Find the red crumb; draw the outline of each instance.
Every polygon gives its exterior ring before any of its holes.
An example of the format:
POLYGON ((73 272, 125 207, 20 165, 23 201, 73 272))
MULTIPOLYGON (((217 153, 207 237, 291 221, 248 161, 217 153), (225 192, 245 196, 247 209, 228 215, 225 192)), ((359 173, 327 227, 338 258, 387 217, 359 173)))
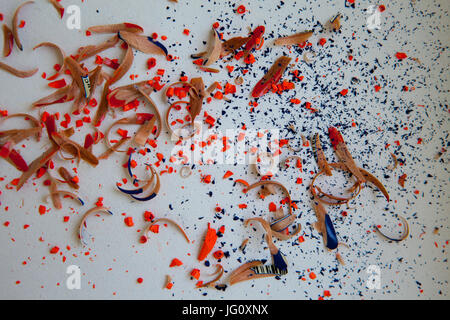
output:
POLYGON ((134 223, 132 217, 126 217, 124 220, 125 224, 129 227, 135 226, 134 225, 134 223))
POLYGON ((55 246, 56 247, 53 247, 50 251, 51 254, 55 254, 59 252, 60 248, 59 250, 59 247, 55 246))
POLYGON ((180 259, 174 258, 171 263, 170 266, 171 267, 179 266, 183 265, 182 261, 178 260, 180 259))

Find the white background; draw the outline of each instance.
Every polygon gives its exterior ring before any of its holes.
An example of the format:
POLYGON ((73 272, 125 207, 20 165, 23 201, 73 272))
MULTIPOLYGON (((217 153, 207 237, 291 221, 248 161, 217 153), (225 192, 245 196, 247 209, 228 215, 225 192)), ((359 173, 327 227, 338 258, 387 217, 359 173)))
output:
MULTIPOLYGON (((222 282, 227 283, 228 274, 242 263, 254 259, 270 259, 261 228, 246 228, 240 220, 233 220, 234 214, 243 219, 255 216, 268 217, 267 203, 280 201, 279 195, 260 201, 255 190, 244 196, 240 186, 221 178, 227 170, 233 170, 235 179, 242 178, 250 182, 258 181, 255 170, 246 166, 198 166, 186 181, 177 173, 161 176, 162 188, 158 197, 147 203, 135 203, 115 189, 115 182, 128 177, 122 165, 127 159, 117 153, 94 169, 84 162, 79 165, 80 195, 86 203, 84 207, 64 199, 62 210, 56 210, 43 200, 48 191, 42 184, 43 179, 29 182, 19 191, 7 190, 6 185, 20 174, 4 160, 0 162, 1 189, 0 202, 0 298, 24 299, 318 299, 328 289, 333 299, 387 299, 448 298, 449 275, 447 242, 450 237, 448 221, 448 154, 436 161, 434 157, 448 141, 448 67, 449 1, 386 1, 379 30, 367 33, 365 8, 383 3, 357 0, 355 8, 345 7, 345 1, 287 1, 278 9, 279 1, 143 1, 60 1, 65 6, 75 4, 81 7, 81 30, 69 30, 51 5, 45 0, 23 8, 19 19, 27 21, 25 28, 18 30, 25 49, 0 60, 21 69, 40 68, 33 78, 20 79, 0 70, 0 109, 39 115, 31 106, 32 102, 52 92, 40 75, 45 71, 50 76, 59 58, 54 51, 44 48, 31 50, 39 42, 50 41, 59 45, 69 54, 73 54, 79 46, 102 42, 108 35, 85 36, 85 29, 91 25, 130 22, 143 26, 146 34, 167 35, 170 54, 180 58, 170 63, 159 57, 157 68, 146 72, 146 55, 136 51, 133 68, 117 85, 130 84, 129 74, 140 74, 139 80, 153 78, 158 67, 167 70, 161 82, 176 82, 183 70, 188 77, 202 76, 207 86, 214 81, 233 81, 224 68, 228 63, 220 61, 213 66, 223 68, 217 76, 198 71, 189 55, 205 49, 211 25, 218 20, 225 38, 248 35, 248 28, 266 25, 264 50, 255 53, 256 60, 230 103, 214 100, 203 109, 220 121, 219 130, 238 129, 245 122, 250 129, 285 128, 290 120, 305 137, 319 131, 324 146, 329 146, 326 130, 331 125, 345 124, 344 136, 358 163, 369 169, 384 182, 393 200, 388 204, 376 189, 365 188, 344 219, 339 208, 329 210, 340 240, 351 246, 341 251, 347 265, 339 265, 333 254, 324 250, 321 236, 311 227, 315 219, 306 188, 316 167, 310 148, 303 148, 299 154, 305 161, 302 174, 292 168, 277 175, 276 180, 285 184, 300 207, 296 212, 306 242, 295 241, 275 242, 289 262, 289 274, 280 280, 269 278, 245 282, 220 291, 213 289, 198 289, 188 275, 193 268, 200 268, 204 282, 211 278, 216 260, 210 255, 211 266, 207 267, 196 259, 208 221, 215 227, 226 226, 226 231, 215 247, 230 252, 230 257, 221 262, 227 272, 222 282), (303 86, 281 95, 269 94, 259 100, 256 114, 249 113, 250 90, 276 58, 283 53, 300 60, 295 66, 305 77, 303 86), (298 52, 273 46, 273 38, 311 29, 320 30, 316 22, 324 23, 339 11, 342 15, 342 32, 315 34, 310 40, 319 57, 309 68, 298 52), (174 227, 163 227, 144 245, 137 242, 146 223, 141 216, 148 209, 158 217, 171 217, 183 226, 193 243, 187 244, 174 227), (83 248, 77 238, 77 230, 83 213, 94 205, 100 196, 115 216, 89 219, 89 230, 96 237, 90 248, 83 248), (407 217, 411 235, 402 243, 388 243, 370 230, 374 224, 382 224, 392 232, 399 230, 393 212, 407 217), (67 266, 78 265, 82 272, 82 290, 68 290, 65 285, 67 266), (381 270, 381 290, 371 290, 366 287, 368 265, 378 265, 381 270), (299 106, 288 104, 291 97, 310 102, 319 109, 320 118, 299 106), (386 169, 393 162, 388 152, 394 152, 406 163, 393 172, 386 169), (175 280, 173 290, 162 289, 167 273, 175 280), (245 255, 236 249, 247 236, 251 238, 245 255), (249 11, 243 16, 236 15, 234 5, 244 4, 249 11), (136 226, 129 228, 124 224, 122 213, 133 217, 136 226), (216 184, 200 183, 201 174, 211 174, 216 184), (221 220, 214 220, 216 204, 226 210, 221 220), (404 189, 398 186, 397 179, 403 173, 409 175, 404 189), (183 261, 183 267, 169 268, 170 262, 175 257, 183 261), (407 53, 408 58, 400 62, 394 57, 398 51, 407 53), (52 210, 39 216, 38 208, 42 203, 52 210), (329 39, 323 48, 316 44, 320 36, 329 39), (49 250, 57 245, 63 254, 51 255, 49 250), (376 58, 379 64, 374 74, 368 73, 376 58), (349 87, 348 96, 339 98, 338 92, 349 87), (417 89, 410 92, 402 92, 403 84, 417 89), (282 114, 280 105, 291 110, 291 115, 282 114), (351 84, 351 77, 359 77, 360 84, 351 84), (239 203, 248 203, 247 210, 238 209, 239 203), (373 89, 378 82, 383 88, 379 93, 373 89), (297 177, 303 177, 303 184, 294 184, 297 177), (311 271, 318 276, 313 281, 308 276, 311 271), (189 37, 182 33, 185 28, 191 29, 189 37), (347 59, 351 47, 354 61, 347 59), (135 281, 138 277, 145 279, 141 285, 135 281), (63 216, 70 216, 69 222, 63 223, 63 216), (397 139, 402 147, 394 146, 397 139), (349 126, 354 119, 356 127, 349 126)), ((29 163, 50 144, 45 137, 40 143, 30 140, 20 150, 29 163)), ((9 25, 18 1, 1 0, 0 11, 9 25)), ((168 160, 173 143, 164 129, 157 148, 168 160)), ((47 112, 70 112, 71 103, 47 107, 47 112)), ((159 92, 153 96, 163 114, 168 106, 159 92)), ((85 123, 74 138, 80 141, 92 128, 85 123)), ((120 59, 122 51, 118 47, 100 55, 120 59)), ((56 158, 55 163, 71 168, 76 166, 56 158)), ((100 129, 104 130, 114 119, 109 115, 100 129)), ((156 162, 156 151, 152 150, 147 161, 156 162)), ((93 151, 99 155, 106 148, 100 144, 93 151)), ((329 147, 326 153, 331 162, 335 156, 329 147)), ((293 153, 284 148, 281 159, 293 153)), ((243 66, 243 62, 231 61, 230 65, 243 66)))

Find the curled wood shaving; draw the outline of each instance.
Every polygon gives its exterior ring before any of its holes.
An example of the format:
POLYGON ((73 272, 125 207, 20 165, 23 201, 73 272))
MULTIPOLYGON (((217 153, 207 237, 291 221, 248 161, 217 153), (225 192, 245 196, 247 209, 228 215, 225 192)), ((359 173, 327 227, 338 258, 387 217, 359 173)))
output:
POLYGON ((243 264, 232 272, 230 275, 230 285, 233 285, 240 282, 252 279, 255 279, 268 277, 275 276, 272 274, 257 274, 252 271, 251 268, 263 265, 263 261, 258 260, 249 262, 243 264))
POLYGON ((82 244, 82 245, 87 246, 87 242, 86 241, 85 236, 89 235, 86 230, 87 226, 87 225, 86 221, 89 216, 95 213, 106 213, 110 215, 114 215, 113 214, 110 210, 105 207, 95 207, 90 209, 84 214, 84 215, 80 224, 79 229, 79 237, 82 244))
POLYGON ((160 222, 167 222, 173 224, 182 234, 188 243, 190 243, 190 241, 183 228, 177 223, 174 220, 166 218, 160 218, 153 221, 153 222, 149 224, 144 231, 144 235, 147 236, 150 231, 150 228, 154 225, 160 222))
POLYGON ((212 275, 217 275, 215 278, 210 281, 205 283, 198 286, 200 288, 213 286, 215 283, 221 279, 224 273, 224 270, 222 265, 218 264, 215 266, 217 267, 216 272, 212 275))
POLYGON ((382 193, 385 197, 388 202, 390 201, 390 198, 388 192, 382 183, 373 175, 364 169, 360 168, 359 169, 359 170, 367 181, 370 182, 376 186, 382 193))
POLYGON ((315 227, 319 233, 321 233, 323 237, 323 238, 325 242, 327 238, 327 234, 325 226, 325 216, 327 213, 326 209, 318 199, 317 197, 314 197, 313 206, 316 215, 317 221, 315 225, 315 227))
POLYGON ((235 78, 234 84, 235 83, 237 85, 242 85, 244 81, 242 77, 238 76, 240 77, 235 78))
POLYGON ((28 1, 23 3, 16 9, 16 10, 14 13, 12 23, 12 33, 17 46, 22 51, 23 51, 23 47, 18 35, 18 27, 19 25, 18 16, 22 8, 27 5, 30 4, 34 3, 34 1, 28 1))
POLYGON ((107 50, 107 49, 115 47, 116 45, 119 41, 119 37, 115 34, 113 37, 98 45, 91 45, 79 48, 78 51, 78 56, 76 60, 78 62, 84 61, 85 60, 102 52, 103 51, 107 50))
POLYGON ((126 31, 119 31, 118 34, 119 38, 126 42, 130 46, 144 53, 151 54, 166 55, 166 52, 160 47, 151 41, 151 37, 140 35, 126 31))
MULTIPOLYGON (((110 142, 110 138, 109 138, 112 128, 116 126, 121 124, 124 125, 132 125, 141 124, 141 123, 137 115, 135 116, 120 119, 111 124, 109 128, 107 130, 105 134, 105 141, 107 145, 108 149, 113 149, 113 151, 118 152, 126 152, 129 150, 118 150, 118 147, 114 148, 113 147, 110 142)), ((148 127, 152 127, 152 122, 154 126, 155 117, 153 116, 150 120, 146 121, 143 125, 148 125, 148 127)), ((144 128, 147 132, 150 129, 144 127, 144 128)), ((143 139, 142 137, 138 137, 139 141, 143 139)), ((147 133, 139 133, 144 135, 147 133)))
POLYGON ((95 126, 99 126, 104 119, 109 109, 109 105, 108 102, 107 97, 109 93, 110 83, 111 82, 107 81, 104 87, 101 98, 100 103, 95 116, 93 122, 95 126))
MULTIPOLYGON (((162 120, 161 115, 158 108, 147 92, 142 88, 138 86, 134 86, 139 92, 147 101, 152 107, 153 108, 155 112, 155 116, 153 122, 157 119, 158 123, 157 130, 155 134, 156 138, 158 138, 161 132, 162 128, 162 120)), ((140 144, 144 146, 145 143, 140 144)), ((153 126, 150 128, 153 129, 153 126)), ((147 125, 150 126, 150 124, 147 125)))
POLYGON ((131 47, 132 46, 128 46, 125 56, 119 67, 115 71, 109 82, 110 86, 111 85, 118 81, 128 72, 132 65, 134 58, 133 51, 131 47))
POLYGON ((113 89, 107 96, 108 105, 112 107, 120 107, 124 106, 141 97, 141 95, 145 97, 145 95, 149 96, 154 90, 148 83, 148 81, 142 81, 137 83, 123 86, 113 89))
POLYGON ((341 26, 340 20, 341 16, 341 15, 339 12, 334 18, 330 20, 330 25, 332 29, 332 30, 336 31, 340 30, 341 26))
POLYGON ((163 288, 166 289, 170 288, 170 284, 172 283, 172 279, 170 275, 166 275, 166 280, 163 288))
MULTIPOLYGON (((145 163, 147 169, 150 168, 150 175, 151 175, 150 179, 138 179, 138 177, 134 174, 132 173, 131 168, 130 166, 128 172, 131 178, 133 178, 133 183, 138 182, 146 182, 153 183, 156 173, 155 169, 149 164, 145 163)), ((130 153, 129 160, 128 158, 128 163, 131 163, 133 153, 130 153)))
MULTIPOLYGON (((22 174, 17 185, 17 190, 20 190, 26 181, 35 173, 48 161, 58 152, 60 148, 58 145, 54 144, 49 148, 43 154, 34 160, 29 166, 28 170, 22 173, 22 174)), ((74 134, 74 130, 72 128, 71 130, 67 130, 62 133, 63 134, 68 137, 69 137, 74 134)))
POLYGON ((23 140, 30 137, 30 136, 37 135, 41 132, 41 128, 33 127, 35 128, 23 129, 11 129, 13 130, 0 131, 0 142, 5 144, 9 142, 11 147, 12 147, 23 140))
POLYGON ((60 156, 63 160, 67 160, 69 161, 77 159, 77 165, 79 165, 81 158, 81 152, 77 144, 76 144, 72 141, 67 141, 61 143, 59 152, 60 156), (73 157, 65 156, 63 152, 63 151, 73 155, 71 156, 73 157))
POLYGON ((61 69, 58 71, 62 73, 65 69, 65 61, 66 55, 64 51, 57 45, 51 42, 42 42, 34 47, 33 50, 36 50, 37 48, 46 47, 54 48, 62 58, 61 65, 61 69))
POLYGON ((336 252, 336 258, 341 265, 345 265, 345 263, 344 259, 343 259, 341 254, 338 252, 336 252))
POLYGON ((155 169, 151 166, 150 167, 152 172, 152 176, 150 181, 143 189, 143 191, 149 187, 152 183, 153 182, 154 176, 156 176, 156 180, 154 188, 149 192, 147 196, 143 197, 137 197, 132 194, 130 194, 131 197, 136 200, 141 201, 147 201, 151 200, 156 197, 160 189, 160 178, 158 174, 155 169))
POLYGON ((76 87, 75 83, 72 83, 72 84, 59 89, 53 93, 32 103, 33 108, 34 107, 42 107, 57 103, 63 103, 70 100, 71 98, 72 100, 75 94, 76 88, 76 87))
POLYGON ((2 27, 4 38, 3 55, 4 57, 8 57, 11 53, 13 48, 14 41, 14 37, 10 28, 5 24, 2 27))
POLYGON ((280 218, 270 224, 270 226, 273 231, 280 232, 284 231, 287 228, 296 220, 296 216, 294 215, 287 215, 285 216, 280 218))
POLYGON ((221 70, 213 68, 207 67, 205 67, 199 66, 199 69, 206 72, 213 73, 219 73, 220 71, 221 70))
POLYGON ((135 24, 129 23, 118 23, 120 24, 99 25, 90 27, 86 30, 95 33, 117 33, 121 31, 125 31, 133 33, 141 33, 143 32, 143 28, 135 24))
POLYGON ((46 151, 40 156, 33 161, 29 166, 29 169, 22 174, 17 185, 17 190, 20 190, 21 188, 28 179, 35 173, 49 160, 56 154, 59 149, 59 146, 54 146, 54 145, 46 151))
POLYGON ((215 29, 213 27, 212 31, 213 35, 213 41, 205 55, 206 57, 203 64, 207 66, 214 64, 220 57, 222 51, 222 47, 221 42, 217 33, 215 29))
POLYGON ((391 152, 390 154, 394 162, 394 165, 393 166, 389 165, 388 168, 388 169, 392 171, 396 169, 398 165, 398 161, 397 156, 393 153, 391 152))
POLYGON ((274 246, 272 240, 272 236, 274 236, 279 240, 285 241, 286 240, 290 239, 298 234, 301 230, 301 226, 302 225, 298 224, 296 230, 292 233, 288 234, 288 235, 284 233, 272 230, 272 229, 269 223, 265 220, 261 218, 257 217, 258 218, 250 218, 244 221, 244 223, 246 226, 249 222, 254 220, 260 222, 263 227, 266 231, 266 239, 270 249, 271 247, 271 254, 275 254, 273 253, 276 247, 274 246))
POLYGON ((377 232, 389 241, 400 242, 406 239, 409 235, 409 225, 406 219, 403 217, 399 215, 397 216, 402 220, 403 230, 402 235, 398 238, 393 238, 389 236, 388 236, 382 232, 381 231, 376 224, 374 227, 377 232))
POLYGON ((49 185, 50 190, 50 194, 49 196, 51 197, 54 207, 59 210, 60 209, 62 208, 61 197, 60 199, 60 194, 58 193, 56 180, 49 174, 48 174, 50 177, 50 187, 49 185))
MULTIPOLYGON (((0 119, 0 124, 1 124, 6 120, 12 118, 20 117, 30 121, 32 122, 34 126, 32 131, 36 131, 36 137, 38 141, 39 141, 42 135, 42 128, 39 120, 32 116, 28 114, 24 113, 14 113, 16 114, 11 114, 7 116, 0 119)), ((15 142, 18 143, 18 142, 19 141, 15 142)))
POLYGON ((75 182, 73 180, 74 177, 72 176, 66 168, 62 167, 61 166, 58 170, 58 172, 64 181, 71 187, 75 189, 79 189, 79 185, 75 182))
POLYGON ((240 250, 243 251, 244 251, 246 247, 249 240, 249 238, 246 238, 246 240, 245 238, 239 247, 240 250))
MULTIPOLYGON (((361 188, 359 183, 357 181, 351 191, 357 190, 358 191, 348 198, 344 198, 336 197, 326 194, 320 190, 321 189, 314 185, 315 180, 319 175, 323 174, 323 170, 314 176, 311 186, 311 191, 314 196, 318 196, 315 189, 319 189, 319 193, 331 199, 338 200, 338 203, 329 202, 322 199, 322 198, 318 197, 318 200, 324 203, 331 205, 337 205, 348 204, 348 202, 356 197, 359 193, 361 188)), ((367 181, 372 183, 382 192, 388 202, 390 200, 389 195, 386 189, 382 183, 374 176, 372 174, 361 168, 358 168, 363 176, 367 181)), ((329 165, 334 169, 342 170, 350 172, 348 168, 342 163, 330 163, 329 165)))
POLYGON ((89 96, 89 94, 86 90, 86 88, 82 79, 88 77, 88 72, 83 69, 81 65, 70 56, 67 56, 64 61, 65 61, 65 65, 67 66, 71 73, 71 76, 76 84, 77 84, 78 88, 83 94, 85 97, 89 96))
MULTIPOLYGON (((192 138, 196 133, 198 129, 199 124, 198 122, 194 122, 192 126, 193 130, 191 134, 190 135, 185 137, 180 135, 173 130, 169 123, 169 120, 170 112, 176 105, 184 103, 185 104, 189 105, 189 102, 183 101, 177 101, 173 103, 172 103, 166 112, 165 121, 171 137, 172 139, 175 138, 179 140, 188 140, 192 138)), ((181 128, 179 129, 183 129, 189 125, 191 125, 192 124, 188 123, 181 128)))
POLYGON ((284 45, 295 45, 306 42, 312 35, 314 31, 305 31, 307 32, 303 32, 295 34, 290 36, 279 38, 275 40, 274 44, 279 46, 284 45))
POLYGON ((339 244, 335 230, 332 222, 330 217, 327 213, 324 207, 317 197, 314 198, 313 206, 317 217, 317 221, 314 225, 317 231, 322 235, 325 246, 328 250, 333 250, 338 248, 339 244))
POLYGON ((155 125, 156 118, 155 116, 140 126, 134 137, 133 141, 137 143, 138 145, 143 146, 146 144, 148 138, 152 132, 155 125))
POLYGON ((183 178, 188 178, 191 174, 192 176, 192 171, 190 167, 191 166, 183 166, 180 170, 180 176, 183 178))
MULTIPOLYGON (((124 150, 120 150, 119 151, 118 146, 114 147, 111 145, 110 138, 109 138, 112 128, 116 126, 117 125, 130 125, 137 124, 137 118, 135 117, 129 117, 125 118, 122 118, 112 123, 105 133, 105 142, 108 148, 109 149, 113 150, 115 152, 127 152, 128 150, 129 149, 124 150)), ((122 142, 121 145, 123 144, 122 142)))
POLYGON ((78 152, 79 152, 79 156, 84 160, 93 166, 99 165, 98 164, 98 159, 90 151, 86 149, 82 146, 75 142, 71 140, 66 136, 62 134, 59 134, 55 132, 56 133, 52 133, 52 138, 54 142, 62 148, 66 145, 71 146, 73 147, 71 148, 66 148, 66 151, 73 155, 74 156, 78 156, 78 152))
POLYGON ((345 165, 349 170, 357 179, 359 183, 364 183, 365 179, 361 172, 357 166, 340 132, 335 128, 330 126, 329 131, 329 135, 336 154, 338 157, 345 165))
POLYGON ((222 43, 221 58, 222 58, 230 54, 234 54, 235 52, 249 41, 250 37, 234 37, 222 43))
POLYGON ((330 166, 329 166, 322 148, 320 141, 320 137, 318 133, 317 132, 314 138, 315 141, 311 145, 315 146, 315 150, 317 161, 318 166, 320 171, 324 171, 327 176, 331 176, 332 174, 330 166))
MULTIPOLYGON (((144 186, 137 189, 131 190, 123 189, 117 185, 117 187, 120 191, 129 195, 140 194, 149 189, 149 187, 153 185, 154 180, 155 176, 156 176, 158 180, 157 181, 151 193, 151 195, 152 195, 159 190, 159 180, 157 175, 153 170, 151 176, 151 177, 148 181, 144 186)), ((140 180, 136 179, 135 178, 133 183, 139 182, 138 181, 140 180)), ((144 180, 144 182, 146 181, 148 180, 144 180)))
POLYGON ((403 188, 405 187, 405 184, 407 176, 408 175, 404 174, 400 176, 398 180, 399 185, 403 188))
POLYGON ((60 3, 59 1, 55 0, 49 0, 49 1, 58 12, 60 14, 61 20, 63 17, 65 9, 64 8, 60 3))
MULTIPOLYGON (((79 202, 82 205, 84 205, 84 202, 80 197, 73 193, 68 191, 60 190, 55 190, 50 192, 50 194, 46 196, 46 202, 48 198, 48 197, 59 196, 68 197, 79 202)), ((61 207, 56 207, 56 205, 54 206, 58 209, 61 209, 61 207)))
POLYGON ((192 78, 191 81, 192 88, 196 89, 194 90, 189 90, 190 102, 189 104, 190 108, 191 119, 191 123, 194 123, 195 119, 201 111, 204 97, 205 99, 206 93, 204 83, 201 77, 196 77, 198 78, 192 78))
MULTIPOLYGON (((324 174, 324 171, 319 171, 313 179, 311 183, 311 192, 314 197, 316 197, 319 202, 329 205, 337 205, 348 204, 352 199, 356 198, 359 193, 361 189, 361 184, 356 181, 354 186, 356 187, 351 190, 352 194, 347 198, 343 197, 338 197, 328 194, 321 190, 321 188, 315 185, 315 181, 319 175, 324 174), (323 196, 329 199, 335 200, 337 201, 332 201, 324 200, 323 196), (318 192, 319 194, 315 193, 318 192), (320 195, 323 197, 318 196, 320 195)), ((343 170, 349 170, 343 164, 342 166, 343 170)), ((336 167, 335 164, 328 164, 332 167, 336 167)))
POLYGON ((86 97, 85 101, 87 101, 87 102, 91 99, 94 94, 97 87, 103 82, 102 73, 102 66, 97 66, 93 71, 89 73, 90 90, 90 94, 86 97))
POLYGON ((31 70, 27 70, 25 71, 16 69, 2 62, 0 62, 0 69, 4 70, 13 75, 20 78, 27 78, 33 76, 38 70, 38 68, 36 68, 31 70))
POLYGON ((110 147, 103 153, 98 157, 99 160, 103 160, 108 158, 113 152, 124 152, 119 150, 118 149, 132 138, 128 137, 124 137, 126 138, 122 138, 116 143, 110 147))

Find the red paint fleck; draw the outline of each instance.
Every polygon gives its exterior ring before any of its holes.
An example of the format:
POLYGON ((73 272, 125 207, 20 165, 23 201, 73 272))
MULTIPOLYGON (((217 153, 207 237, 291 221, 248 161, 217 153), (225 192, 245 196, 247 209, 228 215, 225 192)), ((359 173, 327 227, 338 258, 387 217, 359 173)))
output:
POLYGON ((405 53, 401 52, 398 52, 394 55, 398 58, 396 59, 402 60, 408 57, 407 56, 405 53))
POLYGON ((170 266, 171 267, 179 266, 183 265, 182 261, 178 260, 180 259, 174 258, 171 263, 170 266))
POLYGON ((155 217, 153 213, 149 211, 145 211, 144 214, 144 220, 149 222, 153 220, 155 217))
POLYGON ((200 270, 198 269, 193 269, 190 274, 191 276, 197 280, 199 279, 200 275, 200 270))
POLYGON ((58 80, 48 83, 48 86, 52 88, 62 88, 66 86, 66 82, 65 79, 61 79, 59 80, 58 80))
POLYGON ((218 250, 214 252, 213 255, 216 259, 220 259, 224 257, 224 252, 222 250, 218 250))
POLYGON ((46 213, 46 207, 44 205, 40 205, 39 207, 39 211, 40 215, 42 215, 46 213))
POLYGON ((269 203, 269 211, 271 212, 275 212, 277 209, 277 207, 275 203, 274 202, 270 202, 272 203, 269 203))
POLYGON ((134 225, 134 223, 132 217, 127 217, 124 219, 124 223, 129 227, 135 226, 134 225))
POLYGON ((59 247, 55 246, 56 247, 53 247, 50 251, 51 254, 55 254, 59 252, 60 248, 59 250, 59 247))
POLYGON ((348 91, 348 89, 344 89, 340 91, 340 94, 343 96, 347 95, 348 91))
POLYGON ((237 13, 240 14, 244 14, 246 11, 246 7, 244 5, 240 5, 236 10, 237 13))

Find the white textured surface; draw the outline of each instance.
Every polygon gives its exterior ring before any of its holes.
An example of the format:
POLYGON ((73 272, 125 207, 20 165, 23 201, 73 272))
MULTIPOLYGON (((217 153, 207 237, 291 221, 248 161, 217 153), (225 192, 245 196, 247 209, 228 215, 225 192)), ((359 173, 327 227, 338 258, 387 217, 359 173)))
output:
MULTIPOLYGON (((87 204, 81 207, 68 200, 63 202, 63 208, 39 215, 38 208, 43 202, 47 189, 40 180, 27 183, 19 193, 5 186, 20 174, 6 162, 0 160, 0 202, 0 298, 63 299, 133 298, 138 299, 316 299, 329 289, 333 298, 367 299, 448 298, 448 253, 446 241, 450 239, 448 219, 448 155, 444 154, 441 161, 432 159, 448 141, 448 66, 449 1, 386 1, 380 29, 369 34, 366 29, 366 8, 377 3, 356 0, 356 8, 345 7, 345 0, 312 3, 287 1, 278 10, 276 1, 237 1, 250 11, 243 16, 236 15, 232 7, 236 2, 180 1, 80 1, 61 0, 62 5, 76 4, 81 7, 81 31, 68 30, 47 1, 37 1, 23 10, 21 17, 27 24, 19 33, 25 48, 2 61, 23 69, 39 66, 39 72, 32 78, 18 79, 0 70, 0 110, 39 114, 30 108, 31 102, 52 92, 40 73, 50 74, 58 56, 44 47, 33 52, 32 47, 43 41, 55 42, 71 55, 81 45, 98 43, 109 36, 103 35, 84 36, 87 26, 127 21, 143 26, 147 34, 168 35, 169 52, 180 59, 170 63, 159 57, 157 68, 167 69, 162 82, 175 82, 183 71, 190 77, 201 75, 208 86, 213 80, 232 81, 224 67, 219 75, 210 76, 197 70, 188 55, 203 50, 212 23, 219 21, 226 39, 235 35, 246 36, 248 29, 263 24, 266 28, 266 40, 263 50, 255 53, 256 62, 245 77, 245 83, 230 103, 214 100, 203 109, 220 120, 219 130, 235 129, 246 123, 248 128, 283 130, 291 122, 306 136, 320 131, 323 145, 329 146, 326 129, 332 125, 344 124, 342 132, 358 163, 369 169, 384 182, 393 200, 388 205, 378 192, 368 188, 363 191, 345 219, 339 209, 329 209, 339 238, 350 245, 350 250, 341 251, 347 264, 340 267, 333 254, 324 252, 321 238, 311 225, 315 220, 306 188, 316 167, 310 148, 303 148, 299 155, 306 160, 302 174, 292 169, 280 173, 276 180, 285 183, 299 207, 295 212, 303 228, 304 244, 296 241, 276 242, 289 261, 289 274, 280 281, 270 278, 245 282, 221 291, 213 289, 197 289, 188 275, 192 268, 202 269, 202 280, 214 271, 215 258, 210 257, 211 267, 207 268, 195 259, 208 222, 213 221, 216 205, 226 210, 222 219, 214 221, 216 229, 223 224, 228 228, 216 247, 231 253, 222 263, 228 273, 244 262, 254 259, 270 259, 259 226, 255 232, 232 217, 266 216, 268 202, 279 202, 279 196, 263 201, 256 198, 256 191, 243 196, 240 186, 221 178, 227 169, 233 170, 235 179, 242 178, 250 182, 257 180, 255 170, 242 166, 202 166, 202 174, 212 174, 216 184, 201 184, 198 170, 186 181, 177 174, 163 175, 161 194, 149 203, 134 203, 115 189, 114 184, 127 176, 121 165, 126 161, 122 155, 116 154, 95 169, 84 163, 79 165, 80 194, 87 204), (311 41, 319 56, 311 68, 300 61, 296 67, 305 77, 303 85, 281 95, 269 94, 259 99, 256 113, 249 114, 249 92, 268 66, 283 53, 301 60, 301 53, 273 47, 272 38, 314 28, 317 21, 324 23, 338 11, 343 15, 341 33, 314 35, 311 41), (373 233, 366 233, 374 223, 396 223, 390 212, 403 214, 410 224, 411 236, 400 244, 386 242, 373 233), (146 224, 141 216, 146 209, 158 216, 172 218, 184 226, 193 243, 187 244, 174 227, 163 228, 144 245, 137 242, 146 224), (83 213, 95 204, 98 197, 104 197, 104 204, 114 212, 115 216, 89 220, 89 228, 96 240, 89 250, 81 248, 76 232, 83 213), (82 272, 82 290, 68 290, 65 285, 67 265, 79 265, 82 272), (373 264, 381 268, 381 290, 368 290, 366 268, 373 264), (318 116, 288 101, 293 97, 312 103, 319 111, 318 116), (386 168, 391 162, 389 152, 394 152, 406 162, 392 174, 386 168), (170 274, 175 282, 172 291, 162 289, 166 274, 170 274), (252 236, 245 256, 237 249, 246 236, 252 236), (63 264, 61 255, 49 255, 49 249, 58 245, 67 260, 63 264), (130 228, 125 226, 123 213, 133 217, 136 226, 130 228), (403 190, 396 181, 403 172, 409 176, 403 190), (177 256, 185 265, 169 269, 170 261, 177 256), (399 63, 394 54, 399 51, 407 53, 409 58, 399 63), (322 35, 329 40, 323 48, 315 44, 322 35), (344 88, 349 88, 349 95, 341 98, 338 93, 344 88), (416 87, 416 91, 402 92, 402 86, 416 87), (318 275, 315 280, 308 279, 309 270, 318 275), (359 84, 351 85, 353 75, 361 80, 359 84), (249 203, 244 211, 236 206, 240 203, 249 203), (378 83, 384 88, 376 93, 373 88, 378 83), (182 33, 184 27, 191 30, 190 37, 182 33), (346 59, 351 47, 354 61, 346 59), (303 177, 303 184, 294 184, 297 177, 303 177), (367 71, 374 66, 378 67, 372 76, 367 71), (141 285, 135 281, 138 277, 145 279, 141 285), (63 223, 63 216, 70 216, 69 222, 63 223), (357 127, 349 126, 354 118, 357 127), (410 59, 419 58, 421 65, 410 59), (402 147, 394 146, 397 139, 402 147), (433 235, 435 227, 441 230, 433 235), (282 112, 282 107, 292 113, 282 112)), ((40 143, 30 140, 20 152, 29 162, 41 153, 49 141, 45 139, 40 143)), ((148 57, 137 52, 131 73, 140 74, 139 80, 153 77, 156 68, 147 74, 145 63, 148 57)), ((1 0, 0 11, 9 24, 18 1, 1 0)), ((168 159, 173 144, 165 131, 158 140, 158 150, 168 159)), ((70 112, 71 103, 48 107, 47 112, 70 112)), ((92 128, 85 124, 73 139, 80 141, 92 128)), ((155 98, 163 114, 168 107, 159 93, 155 98)), ((103 55, 111 58, 119 57, 120 49, 113 49, 103 55)), ((100 154, 105 146, 97 145, 93 152, 100 154)), ((113 119, 109 116, 102 126, 103 131, 113 119)), ((117 85, 129 84, 128 74, 117 85)), ((332 149, 327 148, 327 158, 334 159, 332 149)), ((153 150, 147 161, 156 162, 153 150)), ((222 61, 215 64, 223 67, 228 64, 222 61)), ((286 149, 281 159, 290 152, 286 149)), ((232 65, 244 65, 233 61, 232 65)))

